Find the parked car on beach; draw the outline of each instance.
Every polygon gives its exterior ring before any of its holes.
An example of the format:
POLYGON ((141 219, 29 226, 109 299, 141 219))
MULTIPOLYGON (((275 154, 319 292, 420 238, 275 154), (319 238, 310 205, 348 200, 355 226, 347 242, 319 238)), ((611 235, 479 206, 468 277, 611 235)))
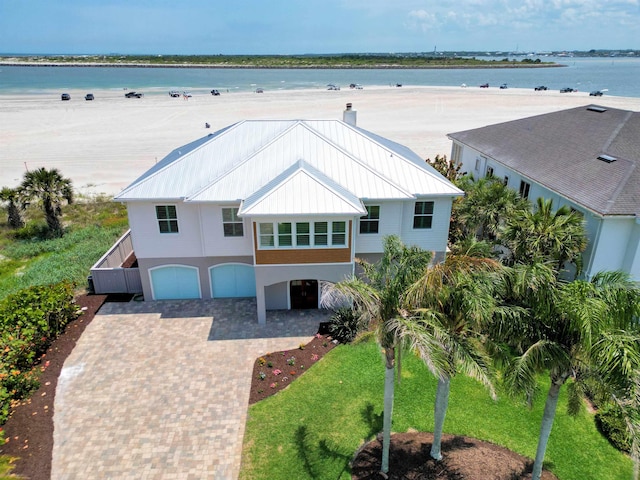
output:
POLYGON ((533 89, 536 91, 545 91, 549 89, 545 86, 538 86, 533 89))
POLYGON ((140 98, 144 96, 144 94, 133 91, 125 93, 125 97, 128 98, 140 98))
POLYGON ((179 97, 181 96, 180 92, 176 91, 169 91, 170 98, 171 97, 175 97, 173 98, 179 97))
POLYGON ((220 92, 216 89, 212 89, 211 91, 211 95, 215 96, 219 96, 220 94, 220 92))
POLYGON ((91 93, 89 93, 85 95, 85 100, 88 101, 93 101, 94 99, 94 95, 91 93))
POLYGON ((485 84, 481 84, 480 87, 481 88, 489 88, 489 84, 487 83, 483 83, 485 84))
POLYGON ((509 86, 505 83, 501 84, 499 88, 502 89, 507 89, 508 87, 509 86))
POLYGON ((339 91, 340 89, 340 87, 335 85, 336 84, 328 84, 327 87, 328 87, 327 90, 332 90, 339 91))
POLYGON ((61 96, 61 100, 63 101, 67 101, 70 100, 70 95, 67 93, 63 93, 61 96))
POLYGON ((589 93, 589 96, 602 96, 603 94, 603 92, 598 90, 599 91, 593 91, 589 93))
POLYGON ((262 93, 264 92, 263 88, 256 88, 255 93, 262 93))
POLYGON ((568 93, 577 92, 577 90, 570 87, 566 87, 561 89, 560 88, 560 93, 568 93))

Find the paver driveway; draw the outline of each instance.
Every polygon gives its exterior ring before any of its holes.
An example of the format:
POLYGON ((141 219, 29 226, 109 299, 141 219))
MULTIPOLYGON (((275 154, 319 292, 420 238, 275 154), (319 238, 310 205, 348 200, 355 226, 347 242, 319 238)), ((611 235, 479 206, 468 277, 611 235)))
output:
POLYGON ((269 312, 266 326, 257 325, 254 300, 229 300, 106 303, 85 331, 65 363, 59 379, 55 401, 52 479, 214 479, 219 480, 236 479, 239 473, 242 446, 253 363, 257 356, 267 352, 291 349, 309 341, 327 314, 319 311, 269 312))

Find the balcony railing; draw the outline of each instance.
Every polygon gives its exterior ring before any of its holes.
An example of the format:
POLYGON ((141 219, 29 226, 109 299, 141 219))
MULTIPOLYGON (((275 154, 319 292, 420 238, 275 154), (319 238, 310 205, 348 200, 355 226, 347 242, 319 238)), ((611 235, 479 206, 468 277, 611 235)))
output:
POLYGON ((97 294, 126 293, 135 294, 142 293, 142 287, 139 269, 130 267, 126 264, 128 260, 135 256, 131 236, 131 232, 129 229, 94 265, 91 269, 90 286, 92 283, 93 291, 97 294))

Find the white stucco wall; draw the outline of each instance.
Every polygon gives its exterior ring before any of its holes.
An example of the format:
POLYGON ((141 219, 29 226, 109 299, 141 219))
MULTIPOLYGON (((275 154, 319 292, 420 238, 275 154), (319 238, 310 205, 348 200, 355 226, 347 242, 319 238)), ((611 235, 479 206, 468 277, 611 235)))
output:
POLYGON ((638 270, 638 226, 633 218, 625 217, 606 217, 602 223, 602 228, 599 234, 596 248, 593 253, 593 257, 587 273, 590 276, 600 271, 607 270, 621 270, 627 272, 636 280, 640 280, 640 270, 638 270))
POLYGON ((204 204, 199 207, 200 213, 200 217, 199 221, 202 229, 204 252, 205 256, 220 256, 253 255, 252 239, 253 237, 251 221, 248 219, 243 219, 243 231, 244 235, 241 237, 225 237, 223 228, 222 217, 222 208, 239 207, 239 205, 210 205, 204 204))
POLYGON ((129 223, 132 233, 132 239, 137 258, 162 257, 175 257, 178 251, 181 257, 199 257, 203 256, 202 236, 200 231, 198 207, 177 202, 132 202, 127 204, 129 223), (179 233, 160 233, 155 210, 155 205, 176 205, 179 233))

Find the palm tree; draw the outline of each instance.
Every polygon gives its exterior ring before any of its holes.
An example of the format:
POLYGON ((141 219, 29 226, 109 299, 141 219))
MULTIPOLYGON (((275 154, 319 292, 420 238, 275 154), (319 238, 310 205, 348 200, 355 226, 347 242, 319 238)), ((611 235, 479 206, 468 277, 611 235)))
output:
POLYGON ((24 224, 19 206, 19 194, 18 190, 4 187, 0 191, 0 201, 6 202, 7 204, 8 224, 13 228, 21 228, 24 224))
POLYGON ((519 215, 510 217, 501 233, 500 237, 512 252, 514 262, 519 263, 553 262, 558 272, 564 268, 567 262, 575 264, 578 274, 581 268, 581 255, 587 244, 582 215, 564 205, 553 212, 553 200, 549 199, 538 198, 535 210, 526 211, 519 215))
POLYGON ((458 186, 465 191, 465 197, 457 199, 454 203, 452 215, 454 222, 453 230, 458 235, 452 240, 457 241, 462 237, 475 236, 480 240, 495 240, 500 228, 509 217, 517 217, 530 209, 530 203, 518 195, 516 191, 507 187, 502 180, 492 176, 476 179, 471 175, 467 175, 458 181, 458 186))
POLYGON ((505 371, 505 383, 512 391, 524 393, 528 401, 532 400, 537 385, 536 377, 539 372, 549 372, 550 383, 541 424, 539 440, 531 479, 536 480, 540 478, 548 440, 555 416, 560 389, 569 379, 569 414, 577 413, 588 384, 595 380, 602 390, 614 395, 622 393, 621 385, 629 385, 634 374, 640 367, 640 332, 636 319, 640 309, 640 290, 626 275, 619 272, 607 272, 595 276, 591 281, 577 280, 569 283, 556 281, 553 274, 547 276, 547 283, 539 283, 536 290, 529 288, 522 288, 516 296, 523 294, 530 309, 525 328, 519 339, 519 345, 511 344, 521 351, 505 371))
POLYGON ((448 255, 445 261, 428 269, 410 288, 407 295, 407 300, 419 318, 424 328, 437 342, 440 353, 446 362, 446 370, 431 372, 438 378, 438 382, 434 409, 434 438, 430 454, 435 460, 442 460, 441 440, 448 403, 451 378, 461 372, 479 381, 489 389, 491 396, 495 398, 489 359, 483 348, 480 335, 483 325, 489 321, 496 308, 495 289, 502 267, 496 260, 472 256, 472 251, 463 253, 448 255))
MULTIPOLYGON (((323 294, 323 306, 328 307, 334 306, 347 299, 359 316, 362 323, 376 329, 378 341, 384 351, 385 357, 384 405, 383 418, 383 448, 381 464, 381 471, 386 474, 389 469, 389 451, 394 392, 396 357, 396 349, 403 343, 409 343, 414 339, 416 348, 420 349, 423 357, 429 358, 429 348, 436 348, 428 338, 419 338, 424 332, 403 315, 400 309, 402 297, 407 289, 428 266, 431 259, 431 253, 416 247, 406 247, 397 236, 389 236, 384 238, 383 255, 379 262, 373 264, 363 261, 358 261, 363 271, 364 280, 356 277, 344 280, 334 285, 332 290, 323 294)), ((437 370, 443 366, 434 362, 433 369, 437 370)))
POLYGON ((26 200, 33 199, 41 200, 49 232, 56 237, 62 235, 62 228, 59 217, 61 216, 61 206, 65 200, 69 204, 73 202, 73 193, 71 180, 63 177, 57 169, 48 170, 43 168, 27 172, 20 187, 21 196, 26 200))

